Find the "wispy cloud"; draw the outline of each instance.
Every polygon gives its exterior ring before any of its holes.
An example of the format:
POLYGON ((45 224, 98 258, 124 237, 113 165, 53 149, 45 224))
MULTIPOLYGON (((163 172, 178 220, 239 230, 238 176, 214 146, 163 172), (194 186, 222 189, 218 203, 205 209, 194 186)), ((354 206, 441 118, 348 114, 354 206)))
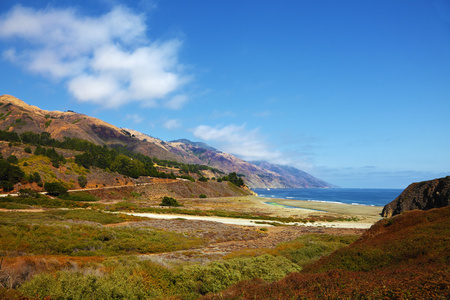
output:
POLYGON ((122 6, 115 7, 112 11, 103 15, 94 17, 87 16, 74 9, 51 9, 37 10, 18 5, 0 17, 0 39, 20 39, 26 47, 8 49, 3 54, 3 58, 21 65, 28 70, 58 80, 64 80, 70 93, 79 101, 95 103, 108 108, 115 108, 135 100, 147 106, 157 106, 162 101, 167 101, 165 106, 179 110, 188 98, 178 90, 191 78, 183 73, 183 65, 178 62, 178 55, 182 42, 176 38, 164 41, 151 41, 146 35, 145 16, 137 14, 122 6))
POLYGON ((171 130, 176 129, 181 127, 181 122, 179 120, 175 119, 172 119, 165 121, 164 124, 163 124, 165 128, 171 130))
POLYGON ((269 144, 265 140, 259 133, 258 129, 247 130, 245 124, 240 126, 234 124, 221 127, 213 127, 205 125, 201 125, 195 128, 193 131, 194 136, 205 141, 213 141, 214 143, 219 149, 239 156, 246 160, 267 160, 271 161, 279 159, 281 155, 278 151, 272 151, 269 144))
POLYGON ((133 123, 138 124, 143 122, 144 120, 144 118, 138 114, 128 114, 125 116, 125 120, 131 120, 133 123))

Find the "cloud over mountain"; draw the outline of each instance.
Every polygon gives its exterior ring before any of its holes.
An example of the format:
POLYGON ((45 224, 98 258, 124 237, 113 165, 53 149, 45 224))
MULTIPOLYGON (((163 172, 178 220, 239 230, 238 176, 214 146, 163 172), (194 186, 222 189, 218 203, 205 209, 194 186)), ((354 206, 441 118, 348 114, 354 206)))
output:
POLYGON ((0 39, 18 39, 22 41, 20 48, 10 48, 3 52, 3 57, 10 61, 21 65, 28 71, 66 82, 68 90, 78 101, 89 102, 108 108, 115 108, 135 100, 148 107, 160 106, 162 101, 168 99, 164 105, 169 108, 178 109, 187 101, 187 96, 180 93, 180 89, 190 78, 183 73, 183 65, 178 62, 178 53, 182 44, 181 40, 176 38, 165 40, 152 41, 147 37, 145 19, 143 15, 137 14, 123 6, 118 6, 106 14, 93 17, 84 15, 73 9, 62 9, 50 8, 38 10, 18 5, 2 16, 0 23, 0 39))
POLYGON ((276 151, 272 151, 267 143, 264 139, 264 137, 259 134, 258 129, 247 130, 245 124, 240 126, 233 124, 221 127, 213 127, 206 125, 201 125, 195 128, 193 132, 194 136, 205 141, 213 141, 220 146, 217 147, 227 152, 232 153, 241 157, 246 160, 277 160, 281 154, 276 151))

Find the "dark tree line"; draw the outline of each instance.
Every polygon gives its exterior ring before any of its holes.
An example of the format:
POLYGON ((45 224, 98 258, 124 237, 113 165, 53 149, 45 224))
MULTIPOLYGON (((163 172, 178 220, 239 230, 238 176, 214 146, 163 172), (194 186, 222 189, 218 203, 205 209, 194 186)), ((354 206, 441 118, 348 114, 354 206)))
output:
POLYGON ((244 185, 244 181, 243 180, 236 172, 231 172, 233 173, 229 173, 229 175, 222 177, 221 180, 228 181, 234 184, 239 187, 244 185))
POLYGON ((54 148, 70 149, 79 151, 84 153, 75 156, 75 163, 88 169, 92 167, 118 172, 120 174, 135 178, 142 176, 146 176, 175 179, 177 177, 172 173, 159 172, 155 167, 155 163, 161 166, 172 167, 176 167, 186 174, 193 173, 198 173, 202 170, 211 169, 218 173, 224 173, 216 169, 202 165, 183 164, 175 161, 163 160, 155 158, 151 158, 145 155, 131 151, 125 146, 116 145, 112 147, 96 145, 88 141, 75 138, 71 138, 65 137, 62 141, 54 140, 48 132, 43 132, 39 134, 31 132, 25 132, 19 135, 14 132, 9 132, 0 130, 0 140, 15 142, 20 142, 36 146, 35 155, 45 155, 51 159, 53 166, 59 167, 59 163, 65 163, 64 157, 58 154, 54 148))
POLYGON ((20 168, 9 161, 4 159, 0 155, 0 188, 7 192, 13 190, 15 184, 19 182, 23 179, 25 175, 24 173, 20 168))

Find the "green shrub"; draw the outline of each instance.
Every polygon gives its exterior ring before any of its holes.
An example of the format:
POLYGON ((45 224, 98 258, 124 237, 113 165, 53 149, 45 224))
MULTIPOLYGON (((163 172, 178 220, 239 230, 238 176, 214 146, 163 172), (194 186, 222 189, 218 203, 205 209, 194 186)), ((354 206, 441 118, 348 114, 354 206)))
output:
POLYGON ((18 159, 15 155, 11 155, 7 158, 7 162, 9 162, 11 164, 16 164, 18 163, 18 159))
POLYGON ((26 296, 35 299, 37 294, 39 298, 64 299, 165 299, 165 296, 172 294, 173 287, 172 278, 172 273, 165 268, 147 261, 145 262, 134 263, 127 260, 117 267, 117 263, 112 263, 110 272, 102 272, 98 271, 93 274, 81 272, 60 271, 53 275, 43 273, 35 276, 30 280, 21 286, 19 290, 26 296))
POLYGON ((173 206, 177 207, 182 205, 180 204, 179 204, 177 200, 171 197, 164 196, 160 205, 161 206, 173 206))
POLYGON ((3 191, 8 192, 12 191, 14 188, 14 184, 12 182, 8 181, 1 181, 0 184, 0 188, 4 189, 3 190, 3 191))
POLYGON ((266 281, 274 281, 282 278, 292 272, 300 271, 299 267, 283 257, 275 257, 267 254, 258 257, 233 259, 222 261, 214 262, 204 266, 199 265, 187 267, 175 277, 175 282, 177 289, 186 293, 203 294, 220 291, 234 284, 243 280, 249 280, 255 278, 260 278, 266 281))
POLYGON ((58 196, 67 193, 67 188, 64 187, 61 183, 57 182, 45 182, 44 184, 44 188, 47 193, 52 196, 58 196))
POLYGON ((27 188, 28 189, 20 189, 19 192, 19 196, 23 197, 38 198, 41 196, 38 192, 32 190, 27 188))
POLYGON ((73 201, 63 200, 55 198, 51 198, 43 196, 40 196, 37 198, 26 195, 20 196, 16 197, 9 196, 5 197, 0 197, 0 204, 4 203, 8 203, 12 204, 12 203, 24 205, 51 208, 84 208, 89 206, 90 204, 85 203, 81 203, 73 201))
POLYGON ((308 235, 302 236, 292 241, 288 242, 280 243, 275 250, 278 255, 281 255, 287 258, 291 261, 301 266, 309 264, 323 256, 327 255, 336 250, 349 245, 355 241, 359 236, 354 235, 337 236, 322 234, 310 234, 308 235))
POLYGON ((99 201, 99 198, 94 195, 84 192, 71 192, 69 193, 65 193, 59 196, 60 199, 74 201, 81 201, 90 202, 99 201))
POLYGON ((199 197, 200 198, 206 198, 208 197, 204 194, 200 194, 199 197))
POLYGON ((56 210, 49 213, 0 213, 0 256, 9 253, 26 253, 40 255, 98 256, 132 255, 139 254, 167 252, 188 249, 205 244, 202 239, 148 227, 133 228, 123 227, 102 227, 98 223, 80 222, 82 220, 108 223, 120 221, 118 215, 109 215, 87 210, 72 211, 56 210), (69 220, 79 220, 77 223, 69 220))
POLYGON ((83 188, 87 185, 87 180, 86 176, 82 175, 78 176, 78 183, 82 189, 83 188))
POLYGON ((99 211, 93 210, 88 210, 72 209, 70 210, 50 210, 47 214, 60 217, 66 219, 78 220, 82 220, 94 222, 102 224, 109 224, 120 223, 125 220, 117 214, 103 213, 99 211))

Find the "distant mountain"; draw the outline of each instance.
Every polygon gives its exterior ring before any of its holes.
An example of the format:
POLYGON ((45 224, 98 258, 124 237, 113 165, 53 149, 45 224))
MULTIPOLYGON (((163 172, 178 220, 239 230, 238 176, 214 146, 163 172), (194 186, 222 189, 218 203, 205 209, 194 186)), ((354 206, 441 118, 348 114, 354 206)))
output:
MULTIPOLYGON (((181 139, 169 142, 164 141, 131 129, 117 127, 96 118, 70 111, 63 112, 57 111, 48 111, 29 105, 23 101, 9 95, 2 95, 0 99, 0 129, 22 133, 28 131, 36 133, 46 132, 50 133, 52 138, 61 140, 65 137, 78 138, 92 142, 98 145, 105 145, 109 146, 120 145, 126 146, 130 150, 163 160, 169 160, 192 164, 206 165, 219 170, 226 174, 235 172, 243 177, 245 183, 251 188, 307 188, 316 187, 323 188, 333 186, 304 172, 292 167, 273 165, 266 162, 249 163, 231 154, 225 153, 204 143, 190 141, 186 139, 181 139)), ((209 170, 202 170, 202 175, 206 177, 216 177, 219 175, 209 170)))
POLYGON ((170 142, 173 143, 182 143, 188 145, 190 145, 194 147, 208 149, 206 150, 211 150, 217 152, 222 152, 217 149, 206 144, 207 143, 199 142, 193 142, 187 139, 177 139, 179 140, 174 140, 170 142))
POLYGON ((285 181, 285 187, 292 188, 329 188, 333 187, 336 188, 337 186, 330 184, 307 173, 294 167, 285 165, 272 164, 265 161, 251 161, 251 163, 262 168, 276 173, 281 175, 285 181))

